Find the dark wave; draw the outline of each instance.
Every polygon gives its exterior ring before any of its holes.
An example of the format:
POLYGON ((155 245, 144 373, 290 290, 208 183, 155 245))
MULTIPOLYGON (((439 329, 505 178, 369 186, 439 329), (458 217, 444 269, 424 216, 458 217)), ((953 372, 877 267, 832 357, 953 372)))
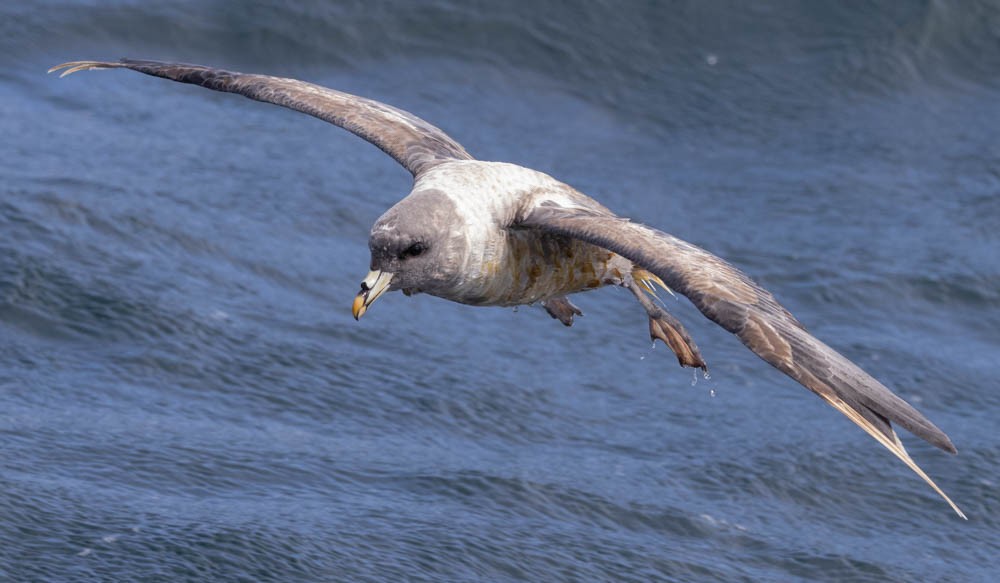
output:
POLYGON ((997 549, 997 376, 1000 222, 996 136, 1000 19, 994 2, 459 2, 35 1, 0 5, 0 447, 0 580, 586 580, 991 580, 997 549), (695 336, 712 369, 711 379, 691 378, 662 347, 651 351, 643 313, 610 289, 577 298, 586 316, 566 330, 536 306, 513 313, 390 294, 359 324, 347 309, 368 266, 367 228, 410 185, 405 171, 351 135, 285 110, 124 73, 85 73, 61 81, 43 71, 62 60, 127 56, 181 60, 304 78, 384 99, 438 123, 479 156, 518 161, 553 173, 623 212, 717 252, 773 290, 812 331, 910 400, 951 435, 961 455, 948 458, 904 434, 901 440, 973 519, 960 525, 923 485, 822 402, 765 365, 682 300, 663 299, 695 336))
POLYGON ((292 74, 311 66, 363 69, 399 55, 490 64, 495 67, 531 71, 591 102, 609 104, 645 119, 676 127, 679 119, 699 119, 705 127, 725 112, 713 95, 730 94, 748 118, 779 109, 789 116, 803 115, 829 103, 828 85, 838 86, 837 100, 889 94, 927 83, 973 89, 984 84, 995 85, 1000 59, 1000 10, 994 2, 875 2, 835 3, 765 2, 748 7, 740 2, 625 3, 611 2, 509 3, 438 1, 428 2, 306 2, 289 5, 259 1, 242 3, 214 2, 51 4, 45 11, 5 7, 2 48, 10 67, 27 55, 104 58, 123 56, 170 59, 292 74), (665 103, 684 104, 682 115, 659 113, 665 103))

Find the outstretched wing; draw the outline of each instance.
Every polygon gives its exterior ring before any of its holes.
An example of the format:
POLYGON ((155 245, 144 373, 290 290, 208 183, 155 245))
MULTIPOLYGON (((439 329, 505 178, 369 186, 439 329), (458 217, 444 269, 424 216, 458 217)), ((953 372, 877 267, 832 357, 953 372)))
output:
POLYGON ((438 128, 407 112, 379 102, 293 79, 242 73, 195 65, 139 60, 123 59, 117 62, 81 61, 65 63, 52 68, 49 72, 62 70, 61 76, 84 70, 97 69, 124 68, 175 81, 199 85, 213 90, 240 94, 254 100, 275 104, 308 114, 341 127, 374 144, 406 168, 415 176, 443 161, 473 159, 463 147, 438 128))
POLYGON ((527 212, 518 225, 583 240, 618 253, 657 275, 673 290, 687 296, 704 315, 738 337, 753 352, 821 397, 876 439, 922 478, 964 518, 964 514, 909 456, 892 427, 894 422, 945 451, 957 452, 948 437, 919 412, 849 360, 811 335, 772 295, 730 264, 705 250, 660 231, 601 211, 564 208, 543 203, 527 212))

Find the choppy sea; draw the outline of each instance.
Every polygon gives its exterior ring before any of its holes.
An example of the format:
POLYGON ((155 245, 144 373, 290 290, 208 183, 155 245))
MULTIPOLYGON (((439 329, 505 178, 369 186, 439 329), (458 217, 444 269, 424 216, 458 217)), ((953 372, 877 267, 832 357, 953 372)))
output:
POLYGON ((36 0, 0 5, 0 580, 25 581, 996 581, 1000 566, 1000 6, 988 1, 746 2, 225 1, 36 0), (650 348, 644 314, 624 291, 608 289, 578 297, 585 316, 567 330, 538 308, 474 309, 426 296, 387 295, 358 323, 348 309, 368 266, 367 231, 376 218, 409 190, 410 176, 380 151, 339 129, 279 108, 121 71, 85 73, 59 80, 45 70, 63 61, 125 57, 183 61, 299 78, 395 104, 439 125, 479 159, 512 161, 553 174, 619 212, 696 243, 735 263, 769 289, 815 333, 912 402, 950 435, 960 453, 952 457, 903 434, 912 455, 970 516, 963 522, 912 473, 841 415, 754 356, 682 299, 667 301, 696 339, 711 368, 710 380, 681 369, 665 347, 650 348))

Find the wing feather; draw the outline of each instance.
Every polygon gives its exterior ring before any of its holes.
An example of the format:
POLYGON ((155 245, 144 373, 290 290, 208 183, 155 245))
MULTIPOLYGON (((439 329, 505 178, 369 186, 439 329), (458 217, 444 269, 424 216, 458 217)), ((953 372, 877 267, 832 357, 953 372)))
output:
POLYGON ((518 226, 538 229, 590 242, 624 256, 663 279, 668 287, 686 296, 707 317, 735 335, 758 356, 818 395, 881 443, 923 479, 964 518, 964 514, 912 460, 890 424, 894 422, 934 445, 951 453, 957 452, 947 435, 914 408, 852 362, 811 335, 800 322, 769 293, 736 268, 713 254, 661 231, 603 212, 543 204, 534 207, 524 214, 518 226))
POLYGON ((217 91, 235 93, 259 101, 275 104, 308 114, 343 128, 372 143, 405 167, 415 176, 443 161, 473 159, 463 147, 438 128, 407 112, 380 102, 293 79, 236 72, 196 65, 140 60, 122 59, 117 62, 89 61, 68 62, 51 68, 49 73, 62 70, 61 77, 79 71, 97 69, 123 68, 179 82, 193 84, 217 91))

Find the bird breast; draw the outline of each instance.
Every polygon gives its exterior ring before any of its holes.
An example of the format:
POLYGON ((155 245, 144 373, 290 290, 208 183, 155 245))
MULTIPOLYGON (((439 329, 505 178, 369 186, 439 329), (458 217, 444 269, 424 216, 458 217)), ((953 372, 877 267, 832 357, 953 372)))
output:
POLYGON ((474 276, 465 281, 463 302, 476 305, 511 306, 533 303, 559 296, 622 283, 624 276, 632 271, 630 261, 605 249, 578 240, 528 229, 520 230, 505 230, 501 241, 486 252, 477 266, 471 266, 467 273, 474 276))

